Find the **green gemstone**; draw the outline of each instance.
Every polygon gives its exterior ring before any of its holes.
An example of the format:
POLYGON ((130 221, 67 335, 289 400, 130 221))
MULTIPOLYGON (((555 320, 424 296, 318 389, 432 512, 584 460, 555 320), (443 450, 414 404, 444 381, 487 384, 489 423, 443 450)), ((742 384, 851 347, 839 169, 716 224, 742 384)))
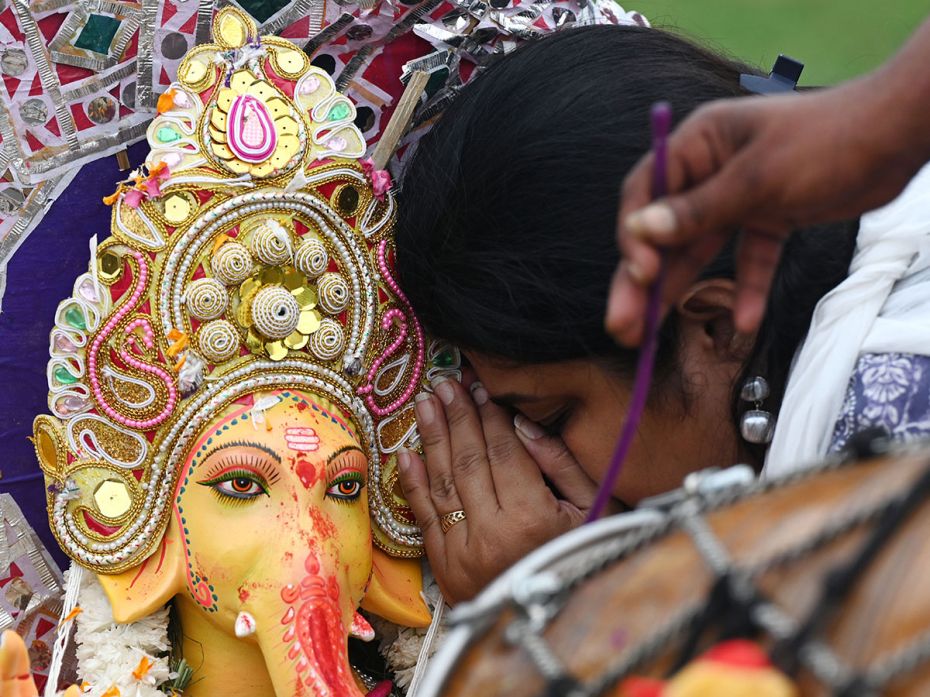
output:
POLYGON ((340 102, 331 108, 328 114, 328 120, 333 120, 333 121, 345 119, 351 115, 350 107, 345 102, 340 102))
POLYGON ((444 351, 435 356, 433 363, 438 367, 449 367, 453 365, 454 361, 454 354, 450 351, 444 351))
POLYGON ((289 0, 238 0, 237 4, 241 7, 260 23, 264 23, 270 18, 289 5, 289 0))
POLYGON ((110 53, 110 48, 116 34, 120 27, 121 21, 112 17, 95 14, 91 14, 82 30, 74 43, 75 47, 86 50, 106 56, 110 53))
POLYGON ((163 143, 170 143, 179 140, 181 136, 177 131, 169 127, 160 127, 156 134, 158 140, 163 143))
POLYGON ((78 308, 73 306, 65 312, 65 319, 68 324, 75 328, 82 330, 86 330, 86 321, 83 312, 78 308))
POLYGON ((65 385, 75 384, 79 379, 72 374, 63 366, 59 366, 54 371, 54 376, 58 383, 65 385))

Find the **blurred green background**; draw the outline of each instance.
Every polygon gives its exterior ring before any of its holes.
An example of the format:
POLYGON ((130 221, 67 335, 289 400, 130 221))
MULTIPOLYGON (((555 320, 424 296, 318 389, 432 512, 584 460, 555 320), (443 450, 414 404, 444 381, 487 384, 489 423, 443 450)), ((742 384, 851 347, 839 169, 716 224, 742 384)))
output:
POLYGON ((654 25, 676 29, 688 36, 768 71, 779 53, 784 53, 807 64, 800 84, 809 86, 831 84, 867 71, 879 64, 894 52, 930 13, 930 0, 619 0, 625 9, 641 11, 654 25))

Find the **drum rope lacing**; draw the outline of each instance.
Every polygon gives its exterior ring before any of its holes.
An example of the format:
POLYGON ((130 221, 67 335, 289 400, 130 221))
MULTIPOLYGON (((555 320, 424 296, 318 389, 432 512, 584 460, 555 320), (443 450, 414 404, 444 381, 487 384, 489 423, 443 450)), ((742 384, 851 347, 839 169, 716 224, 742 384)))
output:
MULTIPOLYGON (((599 572, 647 544, 678 529, 687 532, 705 563, 717 578, 714 590, 727 593, 744 607, 754 627, 767 633, 839 697, 864 697, 878 693, 885 685, 930 659, 930 629, 910 643, 887 653, 862 673, 855 674, 828 646, 814 637, 814 631, 829 613, 798 622, 771 601, 766 600, 753 584, 755 578, 807 556, 853 530, 878 520, 880 524, 851 563, 833 571, 833 578, 842 578, 840 597, 865 570, 877 550, 930 495, 930 469, 922 473, 906 496, 895 494, 843 514, 795 546, 758 561, 736 565, 703 516, 736 502, 836 469, 848 463, 838 455, 817 466, 781 477, 718 488, 700 486, 717 472, 701 472, 690 475, 683 490, 673 493, 666 520, 637 529, 571 563, 558 572, 540 572, 515 584, 511 598, 476 609, 464 607, 451 618, 455 624, 480 624, 510 605, 518 614, 506 630, 506 640, 522 647, 549 684, 546 694, 567 697, 598 697, 616 686, 618 682, 671 643, 697 633, 701 621, 708 616, 709 600, 680 611, 625 656, 603 676, 585 685, 573 678, 542 635, 549 621, 559 613, 570 591, 599 572)), ((826 584, 823 601, 830 601, 830 584, 826 584)), ((836 603, 818 603, 815 608, 828 604, 838 608, 841 598, 836 603)), ((887 452, 891 446, 886 443, 875 448, 887 452)))

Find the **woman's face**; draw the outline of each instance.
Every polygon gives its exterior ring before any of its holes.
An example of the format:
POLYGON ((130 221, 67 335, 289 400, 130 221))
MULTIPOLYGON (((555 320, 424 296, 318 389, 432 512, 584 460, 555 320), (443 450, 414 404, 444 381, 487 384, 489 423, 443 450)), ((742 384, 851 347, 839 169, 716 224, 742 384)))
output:
MULTIPOLYGON (((736 429, 730 414, 731 388, 739 365, 708 363, 701 360, 703 347, 683 345, 678 362, 687 367, 661 385, 661 394, 650 400, 639 426, 638 433, 613 493, 624 504, 631 507, 642 499, 679 487, 685 475, 701 468, 735 463, 739 455, 736 429)), ((602 363, 592 360, 578 360, 532 365, 515 365, 478 354, 465 352, 479 378, 494 401, 517 411, 562 438, 582 469, 595 481, 600 481, 607 468, 628 409, 632 388, 632 379, 622 377, 602 363)))

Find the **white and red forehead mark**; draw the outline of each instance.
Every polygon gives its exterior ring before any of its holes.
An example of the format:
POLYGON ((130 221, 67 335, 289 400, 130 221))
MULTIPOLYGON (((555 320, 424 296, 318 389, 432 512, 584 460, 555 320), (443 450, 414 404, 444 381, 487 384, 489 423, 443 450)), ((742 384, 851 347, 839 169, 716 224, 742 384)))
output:
POLYGON ((303 453, 312 452, 319 450, 321 440, 314 429, 309 427, 288 427, 285 431, 285 440, 289 449, 294 451, 303 453))
POLYGON ((314 413, 313 415, 315 420, 321 418, 339 426, 344 431, 357 440, 357 436, 354 429, 337 413, 335 414, 313 401, 308 400, 297 394, 293 394, 289 397, 295 404, 298 411, 303 412, 309 409, 314 413))

